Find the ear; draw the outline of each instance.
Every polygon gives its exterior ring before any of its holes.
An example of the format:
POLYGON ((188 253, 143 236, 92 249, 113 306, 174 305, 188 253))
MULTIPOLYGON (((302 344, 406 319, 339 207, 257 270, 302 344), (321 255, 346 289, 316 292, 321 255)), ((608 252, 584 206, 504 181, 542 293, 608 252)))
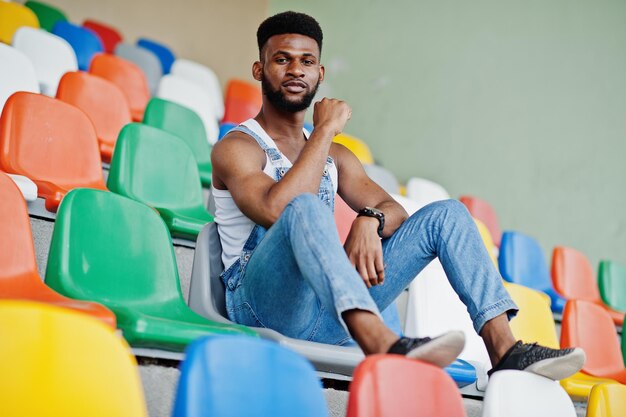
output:
POLYGON ((323 82, 325 73, 325 67, 322 65, 320 65, 319 74, 319 81, 320 83, 323 82))
POLYGON ((256 61, 253 63, 252 70, 252 74, 254 79, 258 81, 261 81, 263 77, 263 65, 260 61, 256 61))

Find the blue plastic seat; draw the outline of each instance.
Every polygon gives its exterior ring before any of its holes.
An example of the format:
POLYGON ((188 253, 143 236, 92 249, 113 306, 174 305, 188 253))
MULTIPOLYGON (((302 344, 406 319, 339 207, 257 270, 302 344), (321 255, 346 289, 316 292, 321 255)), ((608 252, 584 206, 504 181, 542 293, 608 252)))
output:
POLYGON ((220 140, 235 127, 236 127, 236 123, 225 122, 227 123, 221 123, 219 129, 219 135, 218 140, 220 140))
POLYGON ((96 54, 104 52, 104 48, 102 42, 96 34, 91 30, 71 23, 66 21, 58 21, 54 27, 52 33, 66 40, 72 47, 76 54, 79 69, 84 71, 88 70, 92 59, 96 54))
POLYGON ((290 350, 270 341, 236 336, 218 336, 199 339, 186 349, 186 357, 181 367, 181 372, 172 417, 229 416, 227 417, 293 417, 327 417, 328 413, 321 385, 311 365, 302 357, 290 350))
POLYGON ((551 300, 551 310, 556 313, 561 313, 564 307, 566 300, 560 295, 556 291, 553 286, 548 266, 542 249, 535 239, 518 232, 510 231, 503 232, 499 255, 499 267, 502 277, 507 281, 525 286, 543 292, 549 296, 551 300))
POLYGON ((172 66, 176 58, 174 54, 170 48, 161 43, 157 42, 145 38, 141 38, 137 41, 137 45, 144 48, 149 50, 156 54, 160 61, 162 65, 163 75, 169 74, 172 66))

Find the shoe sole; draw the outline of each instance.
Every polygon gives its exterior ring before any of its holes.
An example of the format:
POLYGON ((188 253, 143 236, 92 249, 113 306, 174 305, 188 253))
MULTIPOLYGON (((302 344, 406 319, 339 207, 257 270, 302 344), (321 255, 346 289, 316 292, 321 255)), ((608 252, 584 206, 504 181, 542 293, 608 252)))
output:
POLYGON ((574 351, 566 355, 556 358, 546 359, 532 364, 523 370, 540 375, 553 380, 562 380, 574 374, 582 369, 586 358, 584 351, 580 348, 575 348, 574 351))
POLYGON ((439 367, 443 368, 454 362, 465 346, 465 336, 463 332, 459 331, 451 331, 435 338, 428 342, 406 353, 406 357, 419 360, 430 363, 439 367))

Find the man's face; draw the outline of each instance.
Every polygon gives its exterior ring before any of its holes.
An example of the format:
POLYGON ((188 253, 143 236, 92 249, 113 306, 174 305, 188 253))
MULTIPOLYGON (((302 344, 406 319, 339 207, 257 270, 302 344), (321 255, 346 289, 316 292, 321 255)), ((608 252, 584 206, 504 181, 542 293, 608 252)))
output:
POLYGON ((253 73, 256 79, 261 81, 263 93, 269 102, 278 109, 293 113, 305 110, 309 107, 323 78, 324 70, 319 61, 319 49, 315 40, 306 36, 297 34, 273 35, 266 43, 261 52, 261 62, 256 62, 253 68, 253 73))

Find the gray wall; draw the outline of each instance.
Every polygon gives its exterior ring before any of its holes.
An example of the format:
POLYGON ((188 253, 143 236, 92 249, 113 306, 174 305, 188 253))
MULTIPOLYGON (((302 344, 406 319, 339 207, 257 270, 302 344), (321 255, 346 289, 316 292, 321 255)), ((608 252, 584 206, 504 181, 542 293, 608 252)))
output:
POLYGON ((322 59, 327 69, 325 85, 320 93, 347 100, 353 106, 353 117, 346 130, 368 142, 378 162, 404 180, 416 175, 442 183, 454 197, 467 193, 487 199, 496 209, 503 229, 517 229, 538 238, 548 256, 554 244, 566 244, 584 251, 595 265, 600 258, 613 258, 626 264, 626 28, 626 1, 600 1, 404 0, 346 0, 342 1, 270 0, 270 11, 297 10, 313 14, 324 27, 325 41, 322 59))

